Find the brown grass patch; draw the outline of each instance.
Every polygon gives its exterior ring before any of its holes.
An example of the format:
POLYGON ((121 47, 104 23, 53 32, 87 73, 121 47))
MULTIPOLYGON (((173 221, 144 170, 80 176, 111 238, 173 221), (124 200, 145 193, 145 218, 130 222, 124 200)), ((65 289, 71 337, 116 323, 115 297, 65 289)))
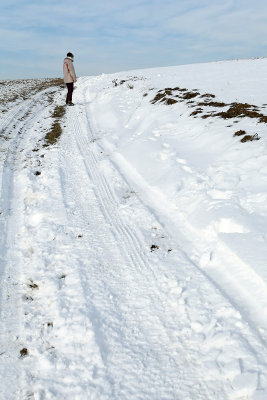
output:
POLYGON ((151 101, 152 105, 158 102, 163 102, 167 105, 170 105, 175 103, 179 101, 177 99, 176 101, 173 97, 178 98, 182 100, 190 100, 194 98, 200 94, 200 93, 194 90, 195 91, 187 91, 189 90, 185 88, 181 88, 177 87, 171 88, 167 88, 159 90, 155 96, 151 101), (177 92, 177 91, 181 93, 177 95, 172 92, 177 92), (172 96, 172 98, 169 98, 169 96, 172 96))
POLYGON ((167 98, 164 103, 168 105, 170 105, 174 104, 178 102, 177 100, 171 98, 167 98))
POLYGON ((260 140, 260 138, 257 133, 252 136, 253 135, 247 135, 243 137, 240 141, 243 143, 248 142, 246 141, 251 141, 260 140))
POLYGON ((27 348, 24 348, 20 350, 20 358, 25 358, 29 353, 27 348))
MULTIPOLYGON (((179 101, 183 101, 187 100, 188 107, 199 107, 197 106, 206 107, 211 107, 218 108, 229 107, 226 111, 216 112, 215 111, 207 112, 200 117, 204 119, 214 117, 219 117, 225 119, 242 118, 246 117, 259 119, 259 123, 267 123, 267 116, 266 116, 260 112, 257 106, 246 103, 240 103, 236 102, 229 104, 219 101, 212 101, 209 99, 215 99, 215 95, 210 93, 205 93, 201 95, 197 89, 189 90, 185 88, 181 88, 177 86, 173 88, 168 87, 164 89, 158 90, 155 96, 151 101, 152 104, 155 104, 159 102, 168 105, 174 104, 179 101), (198 95, 202 98, 207 100, 198 103, 194 100, 198 95), (176 100, 178 98, 181 100, 176 100)), ((204 110, 198 108, 189 115, 194 117, 200 113, 204 110)), ((259 140, 253 136, 253 140, 259 140)))
POLYGON ((207 93, 204 94, 199 97, 204 98, 213 98, 217 97, 213 94, 207 93))
POLYGON ((219 116, 224 119, 227 119, 239 117, 243 117, 256 118, 263 117, 263 115, 259 113, 255 109, 256 106, 245 103, 238 103, 234 102, 236 103, 232 103, 227 111, 221 112, 213 115, 218 116, 219 116))
POLYGON ((201 94, 198 92, 188 92, 184 94, 183 97, 186 101, 187 100, 194 98, 199 95, 201 94))
POLYGON ((212 114, 205 114, 201 116, 202 119, 206 119, 211 117, 214 115, 212 114))
POLYGON ((166 100, 167 97, 165 96, 169 95, 170 91, 168 89, 167 91, 163 90, 165 91, 160 91, 155 95, 154 99, 151 100, 151 103, 154 104, 158 102, 162 102, 162 101, 166 100))
POLYGON ((55 121, 52 126, 50 131, 46 134, 45 138, 45 142, 47 142, 42 146, 44 147, 48 147, 49 145, 53 145, 57 142, 60 137, 62 133, 62 129, 60 123, 57 121, 55 121))
POLYGON ((202 113, 203 110, 202 109, 198 109, 194 111, 189 115, 191 116, 195 116, 200 113, 202 113))
POLYGON ((155 251, 155 250, 159 249, 159 246, 154 244, 152 244, 150 248, 151 252, 155 251))
POLYGON ((45 139, 45 144, 43 144, 43 147, 49 147, 47 146, 52 145, 56 144, 60 137, 62 133, 62 128, 60 123, 60 119, 64 116, 66 111, 66 107, 64 106, 60 106, 56 105, 53 111, 52 117, 55 119, 50 130, 46 135, 44 141, 45 139))
POLYGON ((33 289, 37 289, 40 287, 38 285, 31 280, 30 281, 28 285, 29 288, 33 289))
MULTIPOLYGON (((255 105, 251 105, 246 103, 239 103, 235 102, 235 103, 230 104, 228 110, 215 113, 216 112, 211 112, 201 116, 204 119, 211 117, 219 117, 224 119, 245 118, 245 117, 259 119, 259 123, 267 123, 267 117, 258 111, 258 109, 255 105)), ((219 107, 223 107, 228 106, 222 102, 202 102, 197 105, 206 106, 219 107)), ((233 122, 238 122, 237 120, 233 122)), ((257 139, 252 139, 255 140, 257 139)))
POLYGON ((59 106, 57 105, 54 110, 52 116, 54 118, 61 118, 65 115, 66 109, 64 106, 59 106))
POLYGON ((239 136, 237 137, 241 136, 245 136, 239 141, 243 143, 250 141, 260 140, 260 138, 257 133, 253 135, 248 135, 245 130, 240 130, 236 132, 235 131, 234 137, 239 136))
POLYGON ((198 105, 201 106, 217 107, 224 107, 228 105, 223 102, 209 101, 205 101, 207 102, 199 102, 198 105))
POLYGON ((235 133, 233 136, 235 137, 236 136, 242 136, 246 134, 246 131, 242 130, 240 130, 236 132, 235 133))

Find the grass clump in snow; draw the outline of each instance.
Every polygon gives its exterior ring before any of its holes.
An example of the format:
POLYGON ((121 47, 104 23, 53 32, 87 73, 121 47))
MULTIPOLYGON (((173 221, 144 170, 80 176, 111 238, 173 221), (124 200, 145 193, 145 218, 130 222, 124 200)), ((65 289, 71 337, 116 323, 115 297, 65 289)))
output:
POLYGON ((169 98, 165 100, 165 104, 167 105, 171 105, 177 103, 177 100, 170 98, 169 98))
POLYGON ((60 119, 65 115, 66 109, 64 106, 56 106, 53 112, 52 116, 54 119, 54 121, 49 132, 46 134, 45 139, 45 143, 42 147, 48 147, 48 146, 56 144, 60 137, 62 133, 62 127, 61 129, 60 119))
POLYGON ((29 353, 28 354, 28 349, 26 348, 24 348, 20 350, 20 358, 25 358, 29 353))
POLYGON ((32 289, 39 289, 39 287, 36 283, 32 282, 34 281, 30 279, 29 284, 28 282, 28 287, 32 289))
MULTIPOLYGON (((167 88, 159 90, 151 101, 152 104, 161 103, 168 105, 170 105, 181 101, 190 100, 186 103, 192 107, 198 107, 194 112, 189 115, 194 116, 201 113, 202 109, 200 107, 214 107, 218 108, 229 107, 229 108, 220 112, 211 111, 207 111, 205 115, 200 116, 204 119, 212 117, 219 117, 223 119, 242 118, 246 117, 259 119, 259 123, 267 123, 267 116, 266 116, 260 112, 257 106, 245 103, 239 103, 235 102, 230 104, 227 104, 221 101, 213 101, 210 99, 215 99, 215 95, 208 93, 200 94, 197 89, 190 90, 183 88, 176 87, 174 88, 167 88), (198 96, 205 100, 201 102, 193 101, 198 96), (173 92, 179 92, 178 94, 173 92)), ((254 138, 253 140, 259 140, 254 138)))
POLYGON ((168 88, 158 91, 154 98, 154 99, 151 100, 151 103, 154 104, 158 102, 163 102, 167 105, 170 105, 178 102, 177 100, 170 97, 168 96, 172 96, 172 91, 178 89, 178 88, 173 89, 169 88, 168 88))
MULTIPOLYGON (((267 116, 266 116, 259 112, 258 107, 254 105, 252 105, 245 103, 237 103, 235 102, 230 104, 228 109, 217 113, 211 112, 202 116, 203 119, 211 117, 219 117, 223 119, 245 118, 246 117, 254 119, 255 118, 259 119, 259 123, 267 123, 267 116)), ((198 104, 204 106, 223 107, 228 106, 224 102, 207 102, 205 103, 200 103, 198 104)))
POLYGON ((198 105, 201 106, 219 107, 224 107, 228 105, 223 102, 211 101, 207 101, 205 102, 199 102, 198 105))
POLYGON ((235 132, 234 136, 242 136, 246 134, 246 131, 244 130, 240 130, 236 132, 235 132))
POLYGON ((189 100, 196 97, 197 96, 201 94, 198 92, 188 92, 186 93, 185 93, 183 97, 185 100, 189 100))
POLYGON ((204 94, 199 97, 204 98, 213 98, 217 97, 213 94, 207 93, 204 94))
POLYGON ((137 81, 144 80, 145 78, 133 76, 134 77, 129 76, 131 77, 127 77, 127 79, 123 79, 121 80, 115 79, 112 81, 113 85, 113 87, 117 87, 121 85, 122 85, 127 82, 132 82, 128 84, 127 85, 128 89, 132 89, 135 87, 132 84, 133 81, 137 81))
POLYGON ((54 145, 58 140, 62 133, 62 129, 60 123, 57 121, 55 121, 52 126, 50 131, 46 134, 45 138, 45 142, 46 142, 43 146, 43 147, 47 147, 50 145, 54 145))
POLYGON ((62 118, 65 114, 66 110, 64 106, 56 106, 53 112, 52 117, 55 118, 59 118, 57 119, 62 118))
POLYGON ((259 140, 260 138, 257 133, 253 135, 247 135, 243 137, 240 141, 243 143, 244 143, 248 141, 252 141, 259 140))
POLYGON ((243 143, 250 141, 252 141, 259 140, 260 138, 257 133, 253 135, 248 135, 245 130, 240 130, 236 132, 235 131, 234 137, 236 136, 240 137, 238 136, 244 136, 240 141, 243 143))
POLYGON ((221 112, 213 115, 218 116, 219 116, 224 119, 227 119, 241 117, 258 118, 263 116, 262 114, 258 113, 256 106, 245 103, 232 103, 227 111, 225 111, 221 112))
POLYGON ((151 253, 152 252, 160 248, 158 247, 160 246, 153 244, 152 244, 150 248, 151 253))
POLYGON ((196 116, 197 114, 202 113, 203 109, 202 111, 202 108, 199 108, 197 109, 190 114, 190 116, 196 116))
POLYGON ((186 100, 190 100, 200 95, 201 94, 197 91, 195 90, 191 91, 187 91, 189 90, 185 88, 174 87, 176 88, 166 88, 158 91, 154 98, 151 101, 152 105, 158 102, 163 102, 167 105, 171 105, 178 102, 178 100, 173 98, 173 97, 182 99, 181 100, 181 101, 186 100), (181 92, 178 94, 173 94, 173 92, 181 92))

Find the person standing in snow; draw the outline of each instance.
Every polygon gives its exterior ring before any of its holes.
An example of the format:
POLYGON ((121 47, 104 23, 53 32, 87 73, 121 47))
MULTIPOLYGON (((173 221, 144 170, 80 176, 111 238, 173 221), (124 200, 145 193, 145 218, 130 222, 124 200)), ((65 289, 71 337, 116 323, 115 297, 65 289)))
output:
POLYGON ((66 104, 71 106, 75 105, 72 102, 72 95, 74 87, 74 81, 75 83, 77 79, 76 76, 74 66, 73 67, 74 55, 70 52, 68 52, 66 58, 64 59, 63 66, 64 84, 65 82, 68 90, 66 100, 66 104))

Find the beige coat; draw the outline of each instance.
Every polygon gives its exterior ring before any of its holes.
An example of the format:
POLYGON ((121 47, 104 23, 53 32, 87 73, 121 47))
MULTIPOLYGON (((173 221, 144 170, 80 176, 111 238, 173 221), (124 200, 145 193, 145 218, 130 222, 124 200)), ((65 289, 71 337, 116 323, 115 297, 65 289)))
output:
POLYGON ((76 82, 77 78, 76 77, 75 70, 73 65, 73 61, 68 57, 67 56, 64 60, 63 64, 63 68, 64 82, 67 83, 76 82))

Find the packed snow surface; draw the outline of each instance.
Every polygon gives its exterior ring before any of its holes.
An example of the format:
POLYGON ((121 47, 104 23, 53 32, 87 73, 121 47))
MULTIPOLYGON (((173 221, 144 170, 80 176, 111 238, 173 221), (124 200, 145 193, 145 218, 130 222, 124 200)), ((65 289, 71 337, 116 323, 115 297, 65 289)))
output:
POLYGON ((39 81, 0 81, 0 232, 0 301, 1 313, 0 336, 0 398, 4 400, 89 400, 119 399, 124 400, 267 400, 267 390, 267 112, 267 59, 258 59, 132 71, 114 74, 79 78, 74 94, 74 107, 64 107, 66 89, 54 85, 33 91, 39 81), (48 136, 58 129, 58 137, 48 136))

